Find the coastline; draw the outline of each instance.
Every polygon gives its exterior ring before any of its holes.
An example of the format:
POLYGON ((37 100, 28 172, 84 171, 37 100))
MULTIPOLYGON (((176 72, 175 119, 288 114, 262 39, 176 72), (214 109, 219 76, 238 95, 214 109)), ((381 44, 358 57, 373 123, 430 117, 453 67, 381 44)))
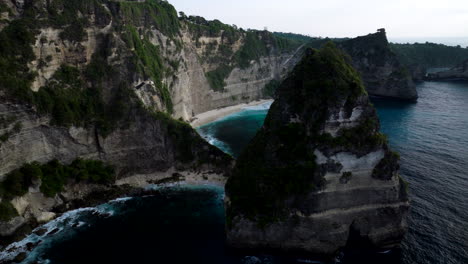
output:
POLYGON ((265 103, 272 102, 272 98, 267 100, 262 100, 256 101, 249 103, 245 103, 212 110, 196 115, 190 122, 190 125, 194 128, 196 128, 212 122, 234 113, 240 112, 243 108, 248 107, 260 105, 265 103))
MULTIPOLYGON (((63 224, 74 228, 80 226, 77 216, 77 213, 88 211, 109 216, 114 213, 104 206, 107 204, 123 201, 137 197, 151 196, 159 193, 161 188, 192 187, 224 188, 225 183, 227 179, 224 175, 211 170, 178 170, 173 167, 166 171, 149 174, 138 174, 117 180, 114 185, 95 190, 85 194, 81 197, 76 199, 71 199, 61 206, 56 206, 53 211, 57 214, 54 218, 48 221, 41 223, 28 221, 23 225, 28 227, 18 232, 11 236, 7 237, 9 241, 6 243, 0 243, 0 264, 15 262, 20 262, 28 259, 28 254, 30 254, 45 241, 52 238, 56 234, 60 234, 64 229, 57 226, 63 224)), ((77 189, 86 189, 81 185, 72 186, 66 191, 65 196, 69 195, 77 189)))

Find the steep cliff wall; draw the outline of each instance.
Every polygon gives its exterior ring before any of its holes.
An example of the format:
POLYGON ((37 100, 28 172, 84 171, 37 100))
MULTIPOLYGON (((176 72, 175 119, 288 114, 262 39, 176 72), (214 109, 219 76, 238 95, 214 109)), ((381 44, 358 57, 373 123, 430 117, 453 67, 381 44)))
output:
POLYGON ((405 232, 408 203, 404 182, 399 176, 398 155, 388 148, 386 137, 379 132, 379 123, 376 111, 370 103, 367 94, 358 74, 347 61, 344 55, 330 42, 320 51, 310 50, 281 85, 263 127, 239 158, 233 173, 226 186, 227 241, 233 247, 243 249, 263 249, 331 255, 344 247, 380 248, 393 247, 400 242, 405 232))
POLYGON ((468 60, 465 61, 459 65, 449 70, 430 74, 424 79, 428 80, 433 81, 456 80, 464 80, 464 81, 468 80, 468 60))
MULTIPOLYGON (((209 179, 211 175, 216 175, 216 180, 223 181, 232 163, 232 158, 207 143, 187 123, 171 118, 177 94, 198 94, 197 91, 177 91, 192 88, 184 85, 171 89, 174 72, 179 71, 179 64, 188 64, 184 58, 178 64, 176 59, 184 57, 185 48, 181 39, 184 31, 175 13, 175 9, 166 2, 154 1, 136 3, 92 0, 20 1, 1 0, 0 65, 0 237, 11 235, 28 223, 34 225, 54 217, 57 206, 64 206, 65 192, 71 192, 68 197, 83 197, 94 189, 88 180, 76 183, 59 173, 52 172, 44 176, 32 175, 38 182, 24 177, 22 170, 15 170, 27 163, 36 162, 43 164, 53 160, 67 165, 77 158, 82 158, 101 161, 114 167, 115 174, 111 181, 96 189, 111 189, 116 185, 128 183, 139 187, 143 184, 171 177, 209 179), (47 180, 63 193, 49 193, 53 197, 43 197, 47 180), (66 189, 58 188, 66 184, 66 189)), ((196 52, 187 54, 193 58, 193 67, 197 67, 196 52)), ((205 94, 201 94, 199 103, 205 103, 205 94)))
POLYGON ((341 42, 338 44, 352 57, 353 66, 361 73, 362 79, 365 85, 369 95, 393 98, 407 100, 416 100, 418 96, 416 88, 413 82, 412 74, 399 60, 397 56, 391 49, 387 39, 385 30, 381 29, 376 33, 341 42))

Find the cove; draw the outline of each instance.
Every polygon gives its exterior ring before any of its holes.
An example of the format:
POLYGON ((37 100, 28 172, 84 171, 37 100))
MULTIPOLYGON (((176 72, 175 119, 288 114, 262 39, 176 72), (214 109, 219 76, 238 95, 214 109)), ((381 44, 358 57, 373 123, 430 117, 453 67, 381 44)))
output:
MULTIPOLYGON (((468 202, 466 191, 468 187, 467 171, 468 141, 468 83, 427 82, 417 85, 420 98, 417 104, 373 99, 381 120, 382 131, 387 134, 392 148, 401 153, 401 173, 410 184, 410 195, 412 207, 408 221, 409 230, 400 251, 379 253, 365 256, 354 256, 350 253, 344 256, 341 263, 462 263, 468 259, 466 221, 468 213, 464 207, 468 202)), ((79 210, 48 224, 48 233, 40 235, 33 234, 22 243, 41 241, 39 246, 30 254, 24 263, 202 263, 243 263, 247 264, 268 263, 315 263, 314 259, 270 257, 265 255, 245 256, 232 255, 224 246, 224 228, 223 189, 212 187, 175 186, 162 189, 155 196, 122 199, 94 208, 79 210)), ((234 156, 238 155, 261 126, 269 108, 269 104, 249 108, 199 128, 198 132, 211 143, 234 156)))

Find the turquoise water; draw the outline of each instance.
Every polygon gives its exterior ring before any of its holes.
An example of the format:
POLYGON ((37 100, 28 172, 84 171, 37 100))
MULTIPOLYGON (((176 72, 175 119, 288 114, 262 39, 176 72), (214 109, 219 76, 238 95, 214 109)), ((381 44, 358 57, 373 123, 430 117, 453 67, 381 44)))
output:
MULTIPOLYGON (((95 208, 88 208, 69 213, 46 225, 47 232, 43 234, 33 234, 16 245, 27 249, 28 243, 39 244, 29 255, 25 263, 163 263, 217 264, 304 263, 316 263, 309 260, 271 257, 267 256, 241 256, 231 255, 224 245, 224 227, 223 190, 215 187, 175 187, 161 189, 159 193, 152 196, 117 200, 95 208)), ((430 263, 443 264, 468 263, 468 98, 468 83, 431 82, 419 84, 420 100, 415 104, 378 100, 373 101, 380 115, 383 130, 389 137, 391 147, 401 153, 401 173, 410 183, 410 196, 412 207, 409 217, 409 230, 401 250, 384 255, 366 255, 363 260, 346 260, 342 263, 430 263)), ((208 141, 234 156, 238 155, 261 126, 268 110, 269 104, 245 109, 241 112, 197 129, 208 141)), ((0 253, 0 260, 9 258, 7 253, 0 253)))
POLYGON ((237 157, 247 145, 252 137, 256 134, 258 130, 263 124, 265 118, 271 105, 271 102, 260 105, 244 108, 242 111, 225 117, 216 121, 200 127, 197 130, 202 137, 225 152, 237 157))

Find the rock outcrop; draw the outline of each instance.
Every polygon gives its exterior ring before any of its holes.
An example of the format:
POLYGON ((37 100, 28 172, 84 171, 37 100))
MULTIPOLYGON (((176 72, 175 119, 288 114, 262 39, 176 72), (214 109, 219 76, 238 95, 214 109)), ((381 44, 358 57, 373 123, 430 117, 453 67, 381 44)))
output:
POLYGON ((340 43, 340 46, 351 56, 354 67, 361 73, 362 79, 370 96, 386 97, 405 100, 416 100, 418 97, 417 91, 412 79, 412 75, 408 69, 401 63, 391 49, 384 29, 380 29, 377 33, 367 35, 348 40, 340 43))
POLYGON ((226 186, 227 243, 237 249, 265 249, 277 252, 297 252, 330 255, 345 247, 355 247, 368 249, 390 248, 399 244, 405 233, 406 224, 405 217, 409 207, 405 183, 399 175, 399 156, 388 148, 386 137, 379 132, 379 123, 376 111, 369 101, 368 96, 359 76, 339 49, 329 42, 320 51, 310 50, 277 90, 276 99, 269 112, 264 125, 239 158, 232 175, 226 186))
POLYGON ((467 60, 461 64, 460 65, 449 70, 435 73, 431 73, 427 75, 425 79, 431 81, 446 81, 461 80, 465 81, 468 80, 468 60, 467 60))

